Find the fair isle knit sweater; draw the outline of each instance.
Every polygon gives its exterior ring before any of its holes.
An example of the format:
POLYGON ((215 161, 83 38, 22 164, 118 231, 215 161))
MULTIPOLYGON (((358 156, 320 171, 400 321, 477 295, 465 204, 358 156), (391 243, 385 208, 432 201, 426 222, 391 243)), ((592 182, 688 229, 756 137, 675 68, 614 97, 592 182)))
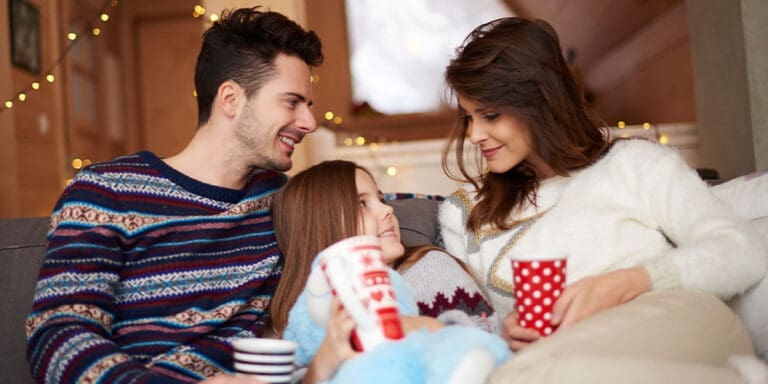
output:
POLYGON ((150 152, 141 152, 105 163, 93 165, 78 173, 57 204, 52 214, 46 256, 39 275, 32 312, 27 318, 28 358, 37 383, 168 383, 195 382, 220 372, 231 372, 231 350, 228 342, 232 337, 261 335, 263 315, 279 278, 280 253, 276 243, 269 208, 272 195, 285 183, 286 177, 278 172, 259 170, 241 190, 232 190, 202 183, 177 172, 150 152))
POLYGON ((444 252, 436 250, 431 250, 415 263, 401 273, 406 282, 410 285, 419 309, 419 315, 433 317, 448 325, 461 325, 474 326, 495 334, 500 333, 501 325, 501 318, 496 313, 478 284, 470 273, 466 272, 452 256, 444 252))

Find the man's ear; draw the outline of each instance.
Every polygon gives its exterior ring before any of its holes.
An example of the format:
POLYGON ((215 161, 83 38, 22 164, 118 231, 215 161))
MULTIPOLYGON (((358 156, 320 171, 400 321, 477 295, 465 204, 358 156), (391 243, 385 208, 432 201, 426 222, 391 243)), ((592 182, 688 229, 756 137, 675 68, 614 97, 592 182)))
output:
POLYGON ((234 118, 242 105, 245 101, 245 90, 235 82, 231 80, 225 81, 219 86, 215 100, 224 115, 229 118, 234 118))

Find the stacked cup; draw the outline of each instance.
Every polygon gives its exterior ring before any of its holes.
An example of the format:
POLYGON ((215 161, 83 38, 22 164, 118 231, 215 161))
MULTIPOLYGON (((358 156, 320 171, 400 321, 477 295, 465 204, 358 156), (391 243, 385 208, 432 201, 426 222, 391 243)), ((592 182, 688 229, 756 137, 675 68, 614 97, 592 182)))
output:
POLYGON ((256 338, 235 338, 231 343, 234 349, 234 369, 238 375, 252 376, 268 383, 291 383, 294 370, 295 351, 297 347, 297 343, 287 340, 256 338))

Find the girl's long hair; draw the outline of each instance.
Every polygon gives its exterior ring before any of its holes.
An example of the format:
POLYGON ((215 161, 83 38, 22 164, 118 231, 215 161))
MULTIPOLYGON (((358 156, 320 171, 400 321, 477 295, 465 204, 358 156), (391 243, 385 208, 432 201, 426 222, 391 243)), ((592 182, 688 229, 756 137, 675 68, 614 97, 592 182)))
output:
MULTIPOLYGON (((589 166, 605 153, 608 147, 607 132, 603 132, 588 114, 583 92, 573 76, 562 52, 557 35, 550 25, 541 20, 531 21, 514 17, 495 20, 479 26, 467 37, 446 69, 445 79, 455 96, 459 95, 482 105, 519 118, 529 126, 533 139, 532 148, 557 175, 568 175, 570 171, 589 166)), ((534 169, 524 161, 503 174, 486 172, 477 177, 477 172, 469 173, 465 163, 464 146, 469 122, 463 118, 465 112, 459 108, 459 121, 450 135, 442 157, 443 169, 451 179, 472 183, 478 192, 479 201, 469 215, 467 227, 473 231, 488 223, 507 230, 507 219, 514 211, 522 209, 527 202, 536 204, 535 195, 539 178, 534 169), (457 175, 448 166, 448 157, 453 150, 461 175, 457 175)))
POLYGON ((336 242, 349 237, 357 235, 359 210, 358 195, 355 179, 355 169, 366 170, 349 161, 334 160, 320 163, 305 170, 294 176, 275 196, 272 208, 272 213, 277 241, 283 255, 282 274, 274 295, 269 306, 269 320, 266 328, 272 337, 280 337, 287 323, 288 314, 304 287, 309 276, 313 259, 320 251, 336 242))

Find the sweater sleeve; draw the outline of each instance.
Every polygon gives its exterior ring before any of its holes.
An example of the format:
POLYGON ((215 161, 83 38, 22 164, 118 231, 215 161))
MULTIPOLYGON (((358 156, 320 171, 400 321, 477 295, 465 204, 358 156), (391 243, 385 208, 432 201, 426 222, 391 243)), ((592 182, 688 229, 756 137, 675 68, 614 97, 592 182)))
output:
POLYGON ((463 201, 462 201, 458 192, 452 194, 440 204, 438 217, 441 233, 447 252, 462 261, 467 262, 468 251, 467 244, 467 231, 466 227, 467 219, 463 201))
POLYGON ((120 276, 123 263, 119 234, 107 227, 99 225, 99 212, 119 208, 107 189, 99 191, 101 198, 98 206, 84 203, 84 193, 94 193, 94 184, 81 183, 76 179, 57 204, 52 215, 52 228, 48 235, 48 246, 37 284, 32 311, 26 322, 26 332, 28 340, 27 355, 32 373, 37 383, 75 383, 84 382, 103 383, 116 382, 155 383, 177 383, 181 381, 152 373, 140 363, 122 352, 112 338, 111 325, 114 319, 115 288, 120 276), (73 209, 91 209, 92 216, 84 215, 88 220, 69 220, 73 209))
POLYGON ((644 265, 650 275, 654 289, 680 287, 705 291, 725 299, 742 292, 760 279, 768 268, 762 245, 753 229, 719 201, 694 171, 675 150, 648 142, 635 142, 625 146, 624 174, 633 176, 628 177, 630 188, 635 190, 640 203, 646 208, 658 224, 658 229, 676 246, 669 253, 648 261, 644 265))

